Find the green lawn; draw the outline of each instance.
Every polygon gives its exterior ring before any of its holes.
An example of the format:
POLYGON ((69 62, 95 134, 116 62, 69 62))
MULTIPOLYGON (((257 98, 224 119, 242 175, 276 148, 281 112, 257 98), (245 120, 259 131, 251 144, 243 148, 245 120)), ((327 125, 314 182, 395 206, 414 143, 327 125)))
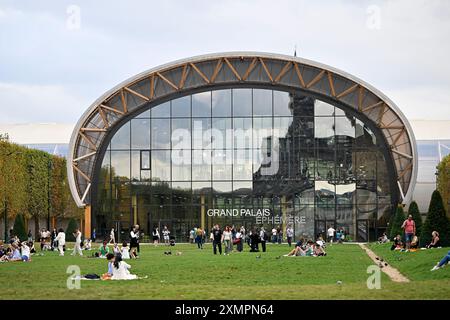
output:
POLYGON ((107 262, 103 259, 80 257, 72 257, 66 252, 66 257, 59 257, 56 252, 47 252, 42 256, 33 256, 32 263, 0 263, 0 277, 2 285, 0 299, 256 299, 427 299, 439 298, 450 299, 450 267, 431 273, 430 269, 448 249, 441 249, 398 256, 390 252, 387 246, 371 245, 373 249, 413 281, 405 284, 392 283, 383 272, 380 290, 368 290, 366 283, 368 276, 367 267, 373 263, 359 246, 347 244, 330 246, 326 257, 279 257, 288 251, 287 245, 268 245, 268 253, 249 253, 247 247, 245 252, 232 254, 228 256, 213 256, 210 244, 203 250, 199 250, 193 245, 177 245, 172 250, 173 256, 167 256, 163 254, 167 247, 142 246, 140 260, 131 260, 132 272, 141 276, 148 275, 147 279, 131 281, 81 281, 81 290, 68 290, 66 286, 67 277, 66 270, 69 265, 80 265, 82 274, 91 273, 103 274, 107 269, 107 262), (180 250, 182 255, 173 255, 180 250))

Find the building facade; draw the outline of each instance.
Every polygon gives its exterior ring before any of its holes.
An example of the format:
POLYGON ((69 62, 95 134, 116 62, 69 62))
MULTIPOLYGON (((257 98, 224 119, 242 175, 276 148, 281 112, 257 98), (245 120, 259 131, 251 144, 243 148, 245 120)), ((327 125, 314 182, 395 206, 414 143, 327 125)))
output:
POLYGON ((410 125, 399 109, 387 97, 359 79, 330 67, 303 59, 278 55, 254 53, 225 53, 191 58, 152 69, 122 83, 99 98, 85 113, 75 127, 69 147, 68 173, 73 196, 78 205, 86 208, 86 234, 95 227, 98 234, 106 234, 112 226, 125 235, 132 225, 138 223, 147 235, 153 228, 167 225, 178 241, 185 241, 193 226, 210 230, 214 224, 267 228, 292 226, 296 236, 312 237, 325 231, 330 226, 344 229, 351 240, 360 241, 373 240, 384 228, 397 203, 406 203, 411 199, 417 173, 416 143, 410 125))

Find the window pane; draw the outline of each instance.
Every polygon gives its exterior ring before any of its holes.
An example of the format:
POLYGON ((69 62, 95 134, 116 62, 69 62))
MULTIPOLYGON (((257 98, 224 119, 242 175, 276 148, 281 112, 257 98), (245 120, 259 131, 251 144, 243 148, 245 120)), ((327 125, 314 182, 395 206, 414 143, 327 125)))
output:
POLYGON ((192 180, 211 180, 211 150, 192 150, 192 180))
POLYGON ((152 128, 152 132, 151 136, 152 144, 152 149, 170 149, 170 119, 151 119, 152 128))
POLYGON ((288 116, 292 115, 291 106, 291 101, 290 94, 286 92, 276 91, 273 92, 274 114, 276 116, 288 116))
POLYGON ((154 118, 166 118, 170 117, 170 102, 166 102, 162 104, 156 106, 151 109, 151 117, 154 118))
POLYGON ((253 114, 259 116, 271 116, 272 114, 272 90, 258 89, 253 89, 253 114))
POLYGON ((238 180, 252 180, 252 155, 253 151, 249 149, 240 149, 238 150, 234 150, 233 176, 233 179, 238 180))
POLYGON ((315 133, 316 143, 318 147, 326 148, 334 146, 334 117, 316 117, 314 125, 315 133))
POLYGON ((334 114, 334 106, 319 100, 315 100, 314 109, 315 111, 314 115, 317 116, 333 116, 334 114))
POLYGON ((150 149, 150 119, 132 119, 131 122, 131 149, 150 149))
POLYGON ((212 116, 215 117, 227 117, 231 116, 231 89, 226 89, 228 90, 218 90, 212 91, 212 116))
POLYGON ((145 150, 141 151, 141 160, 140 165, 142 170, 147 170, 151 169, 151 161, 150 163, 151 158, 150 151, 148 150, 145 150))
POLYGON ((172 150, 172 180, 177 181, 187 181, 191 180, 191 150, 172 150))
POLYGON ((192 121, 192 149, 200 149, 211 148, 211 118, 193 118, 192 121))
POLYGON ((256 118, 256 116, 253 120, 253 148, 267 148, 269 144, 269 141, 271 141, 272 133, 272 118, 256 118))
POLYGON ((150 118, 150 110, 147 110, 143 112, 136 116, 136 118, 150 118))
POLYGON ((212 121, 212 149, 232 149, 232 140, 233 136, 232 125, 232 118, 213 118, 212 121))
POLYGON ((236 116, 251 116, 252 114, 252 90, 250 89, 233 89, 233 115, 236 116))
POLYGON ((172 115, 172 117, 190 117, 191 115, 191 96, 185 96, 171 101, 172 115))
POLYGON ((127 122, 115 133, 111 141, 111 149, 130 149, 130 122, 127 122))
POLYGON ((152 181, 170 181, 171 163, 170 157, 171 155, 170 151, 152 151, 151 167, 152 169, 152 181))
POLYGON ((252 119, 250 118, 234 118, 233 128, 234 130, 234 148, 240 148, 238 149, 247 148, 252 148, 252 119))
POLYGON ((213 180, 231 180, 232 167, 233 155, 233 150, 212 150, 213 176, 213 180))
POLYGON ((128 181, 130 178, 130 152, 128 151, 112 151, 111 154, 111 170, 112 174, 114 174, 113 180, 117 178, 120 180, 124 181, 128 181))
POLYGON ((192 95, 192 116, 195 117, 210 117, 211 115, 211 93, 212 92, 209 91, 205 92, 199 93, 192 95))
POLYGON ((172 119, 172 135, 171 133, 172 147, 174 149, 191 149, 191 118, 182 118, 178 119, 172 119))

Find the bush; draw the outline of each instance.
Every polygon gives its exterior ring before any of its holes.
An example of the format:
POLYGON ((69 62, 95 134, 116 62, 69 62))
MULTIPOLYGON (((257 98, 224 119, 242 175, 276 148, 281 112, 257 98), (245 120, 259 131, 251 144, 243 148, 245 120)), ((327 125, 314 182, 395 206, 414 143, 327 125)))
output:
POLYGON ((25 223, 24 218, 22 214, 17 214, 15 220, 13 228, 13 232, 15 236, 17 236, 20 240, 21 241, 26 241, 27 239, 27 233, 25 229, 25 223))
POLYGON ((402 235, 403 234, 403 230, 401 227, 405 219, 405 216, 402 205, 398 205, 392 224, 390 227, 390 232, 389 236, 391 240, 393 238, 398 234, 402 235))
POLYGON ((421 235, 422 229, 423 224, 422 219, 417 203, 414 201, 412 201, 408 209, 408 214, 412 215, 412 217, 415 223, 416 229, 416 235, 419 236, 421 235))
POLYGON ((450 222, 446 215, 446 212, 443 203, 442 198, 439 191, 435 190, 432 195, 427 216, 424 224, 422 228, 422 232, 421 237, 423 244, 427 244, 431 242, 431 234, 433 230, 439 232, 441 245, 444 246, 450 246, 450 222))
POLYGON ((78 225, 75 219, 72 218, 69 222, 66 232, 65 231, 66 237, 66 241, 69 241, 74 242, 75 240, 75 236, 74 238, 73 234, 78 227, 78 225))

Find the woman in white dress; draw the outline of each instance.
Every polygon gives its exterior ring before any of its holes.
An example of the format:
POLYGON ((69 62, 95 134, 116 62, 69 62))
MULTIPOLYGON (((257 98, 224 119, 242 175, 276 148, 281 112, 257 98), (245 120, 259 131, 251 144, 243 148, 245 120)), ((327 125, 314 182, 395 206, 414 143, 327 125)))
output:
POLYGON ((122 259, 130 259, 129 249, 127 243, 125 242, 123 242, 121 250, 121 253, 122 259))
POLYGON ((58 231, 58 234, 56 238, 55 237, 55 242, 59 243, 58 244, 58 248, 60 255, 60 256, 64 256, 64 252, 65 238, 65 234, 62 228, 61 227, 58 231))
POLYGON ((130 280, 137 279, 137 275, 134 275, 129 272, 129 270, 131 267, 130 265, 123 261, 122 262, 122 257, 120 254, 116 256, 113 264, 111 281, 112 280, 130 280))

